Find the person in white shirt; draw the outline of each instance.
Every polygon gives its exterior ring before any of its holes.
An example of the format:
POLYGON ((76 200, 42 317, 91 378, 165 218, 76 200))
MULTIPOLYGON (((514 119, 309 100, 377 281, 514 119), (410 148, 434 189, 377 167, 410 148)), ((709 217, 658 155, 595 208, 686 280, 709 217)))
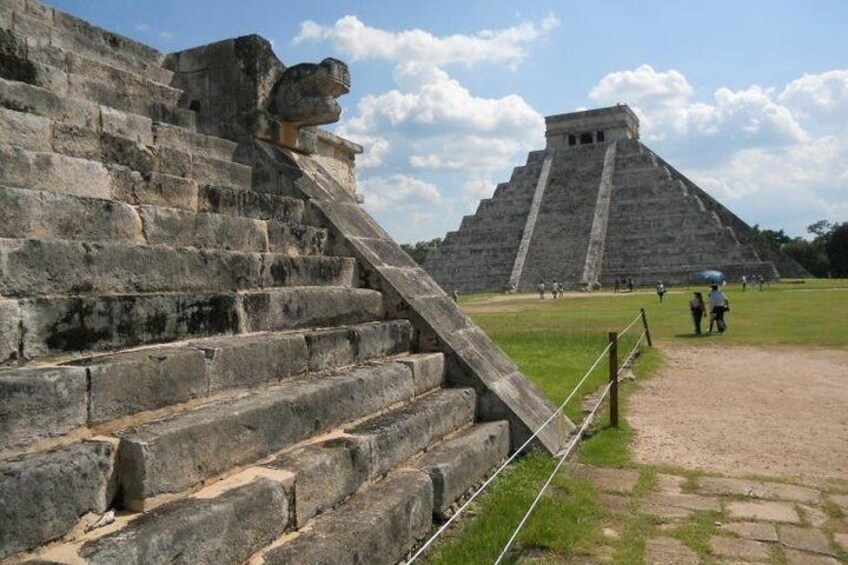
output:
POLYGON ((726 296, 719 288, 717 284, 711 285, 711 291, 708 299, 711 313, 710 328, 709 330, 711 334, 715 323, 719 333, 723 333, 726 328, 726 324, 724 320, 724 313, 729 310, 729 302, 726 296))

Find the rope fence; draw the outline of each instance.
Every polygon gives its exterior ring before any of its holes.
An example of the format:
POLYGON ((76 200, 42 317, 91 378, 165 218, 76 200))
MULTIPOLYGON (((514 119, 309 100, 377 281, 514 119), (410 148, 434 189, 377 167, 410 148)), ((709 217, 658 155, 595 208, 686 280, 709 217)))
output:
POLYGON ((642 308, 639 314, 620 332, 610 332, 610 341, 558 408, 534 431, 532 435, 507 458, 486 481, 479 486, 469 497, 449 518, 407 561, 407 565, 412 564, 434 543, 467 508, 501 473, 513 461, 522 453, 550 422, 557 418, 606 356, 610 358, 610 381, 604 388, 592 409, 584 418, 580 427, 564 451, 557 454, 558 463, 530 506, 495 562, 499 565, 557 473, 582 437, 585 433, 607 395, 611 393, 610 412, 611 425, 617 426, 618 418, 617 390, 619 372, 632 361, 643 339, 647 338, 648 346, 652 345, 645 312, 642 308), (644 329, 623 363, 619 367, 617 361, 617 347, 619 339, 624 335, 641 319, 644 329))

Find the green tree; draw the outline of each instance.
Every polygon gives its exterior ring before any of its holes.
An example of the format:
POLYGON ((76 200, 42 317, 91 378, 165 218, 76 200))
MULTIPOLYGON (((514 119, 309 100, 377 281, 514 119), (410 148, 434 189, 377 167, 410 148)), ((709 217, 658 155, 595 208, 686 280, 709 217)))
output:
POLYGON ((436 238, 431 240, 419 242, 412 244, 401 244, 401 248, 419 265, 423 264, 429 252, 433 249, 437 248, 442 242, 442 238, 436 238))
POLYGON ((816 277, 827 277, 830 269, 830 263, 826 252, 823 246, 819 243, 801 238, 797 237, 782 247, 782 250, 788 255, 794 259, 811 274, 816 277))
POLYGON ((828 233, 825 245, 826 254, 828 258, 832 275, 836 277, 848 277, 848 221, 841 224, 834 224, 828 233))

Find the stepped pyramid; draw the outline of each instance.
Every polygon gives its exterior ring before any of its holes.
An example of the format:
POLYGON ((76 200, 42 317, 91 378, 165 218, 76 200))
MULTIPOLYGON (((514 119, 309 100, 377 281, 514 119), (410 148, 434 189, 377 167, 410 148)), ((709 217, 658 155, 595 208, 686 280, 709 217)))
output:
POLYGON ((631 278, 638 284, 694 282, 697 271, 719 268, 732 281, 744 275, 761 275, 767 278, 810 276, 799 264, 763 240, 745 223, 640 142, 638 118, 627 105, 610 107, 546 117, 546 149, 529 153, 526 165, 515 168, 509 182, 498 185, 492 198, 482 200, 475 214, 464 218, 458 230, 447 234, 442 245, 428 255, 424 267, 444 289, 466 291, 535 290, 540 282, 558 282, 569 288, 589 289, 612 285, 616 279, 631 278))
MULTIPOLYGON (((352 161, 360 147, 317 128, 338 118, 337 97, 349 89, 348 67, 336 60, 285 67, 262 37, 246 36, 167 55, 32 0, 0 1, 0 560, 64 563, 395 563, 430 530, 432 522, 554 412, 550 403, 356 203, 352 161)), ((571 423, 560 417, 536 439, 536 447, 554 452, 563 445, 571 423)))

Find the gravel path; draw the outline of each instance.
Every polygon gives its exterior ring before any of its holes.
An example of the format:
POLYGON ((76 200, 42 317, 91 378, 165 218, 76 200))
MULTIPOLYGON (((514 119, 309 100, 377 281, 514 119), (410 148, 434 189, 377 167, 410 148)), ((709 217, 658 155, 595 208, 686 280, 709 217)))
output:
POLYGON ((627 417, 637 433, 633 448, 634 459, 642 463, 671 465, 734 476, 757 475, 781 476, 815 484, 827 483, 848 486, 848 351, 788 348, 724 347, 702 348, 663 346, 665 365, 655 377, 646 381, 631 399, 627 417))

